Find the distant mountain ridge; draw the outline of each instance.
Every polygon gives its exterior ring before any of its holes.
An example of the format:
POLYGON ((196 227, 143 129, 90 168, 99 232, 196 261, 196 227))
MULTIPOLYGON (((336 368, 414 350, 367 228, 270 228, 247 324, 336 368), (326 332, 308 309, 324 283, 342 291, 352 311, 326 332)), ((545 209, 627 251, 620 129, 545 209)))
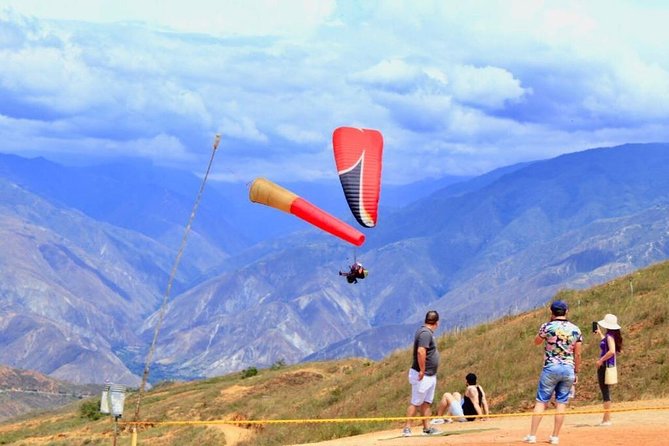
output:
MULTIPOLYGON (((42 158, 27 159, 12 155, 0 155, 0 214, 2 243, 0 252, 2 301, 0 307, 0 363, 37 370, 75 382, 101 382, 108 380, 134 385, 138 382, 149 341, 138 336, 143 320, 159 305, 201 178, 185 172, 157 167, 151 163, 128 160, 106 165, 83 167, 66 167, 42 158)), ((296 228, 307 229, 304 223, 277 213, 271 213, 249 202, 245 184, 227 185, 210 182, 205 190, 172 291, 173 296, 221 271, 234 271, 272 247, 248 249, 253 242, 271 236, 272 232, 263 232, 262 228, 273 228, 274 234, 283 234, 296 228)), ((333 194, 340 194, 340 185, 334 183, 307 191, 319 203, 333 194)), ((429 185, 419 185, 407 195, 418 196, 430 193, 429 185)), ((160 364, 154 364, 152 377, 160 377, 160 364)), ((400 189, 389 187, 390 195, 403 193, 400 189)), ((309 186, 304 184, 294 186, 300 192, 309 186)))
MULTIPOLYGON (((29 191, 57 204, 76 209, 95 219, 138 232, 164 243, 179 241, 201 181, 197 174, 157 166, 148 161, 127 160, 109 164, 89 166, 64 166, 42 158, 29 159, 0 153, 0 177, 17 184, 29 191)), ((194 225, 194 232, 201 235, 208 243, 198 244, 198 250, 213 249, 216 256, 236 254, 256 243, 305 228, 304 224, 297 220, 269 216, 270 225, 257 224, 259 220, 268 218, 266 213, 249 203, 246 183, 219 183, 209 180, 194 225)), ((331 180, 324 183, 283 183, 284 186, 343 218, 348 214, 348 208, 342 194, 338 179, 334 172, 331 180)), ((380 205, 401 206, 425 196, 443 186, 460 182, 471 177, 449 176, 400 186, 386 185, 380 205)))
POLYGON ((472 184, 447 187, 383 217, 383 223, 368 233, 368 242, 358 255, 370 270, 370 278, 352 287, 335 276, 344 259, 351 256, 334 241, 300 235, 276 244, 274 250, 240 270, 222 274, 174 299, 159 347, 159 362, 180 372, 211 376, 251 365, 269 365, 279 357, 293 362, 305 359, 323 359, 361 355, 377 359, 403 344, 402 335, 432 307, 442 312, 444 326, 465 326, 538 306, 560 289, 583 287, 599 283, 669 257, 669 174, 669 144, 642 144, 590 150, 517 166, 492 177, 488 181, 472 180, 472 184), (281 314, 281 323, 269 315, 281 314))
POLYGON ((15 369, 0 365, 0 421, 7 419, 38 409, 49 409, 61 406, 70 402, 90 397, 101 391, 101 386, 92 385, 82 386, 72 384, 54 379, 34 371, 15 369))
MULTIPOLYGON (((249 203, 245 185, 208 184, 177 278, 152 367, 151 380, 213 376, 253 366, 264 367, 281 360, 291 363, 303 360, 361 356, 377 359, 402 346, 429 307, 440 310, 444 327, 465 326, 538 306, 560 289, 586 287, 669 257, 669 175, 669 144, 632 144, 568 154, 553 159, 509 166, 457 184, 446 178, 438 191, 422 184, 382 191, 382 208, 378 227, 364 231, 368 242, 358 251, 284 213, 249 203), (337 274, 357 257, 370 271, 369 278, 350 286, 337 274)), ((199 178, 140 164, 67 168, 40 159, 28 160, 0 156, 0 266, 0 280, 0 363, 37 370, 75 382, 101 382, 108 378, 131 385, 138 382, 168 277, 199 178)), ((313 186, 295 184, 296 190, 330 211, 345 206, 338 184, 313 186)))
POLYGON ((76 211, 56 206, 16 185, 0 179, 0 241, 0 294, 2 298, 0 312, 0 363, 23 369, 32 369, 74 382, 103 382, 108 379, 131 383, 138 381, 114 353, 117 345, 138 344, 138 339, 132 328, 155 309, 159 299, 158 286, 165 282, 170 266, 171 254, 164 246, 140 234, 95 221, 76 211))

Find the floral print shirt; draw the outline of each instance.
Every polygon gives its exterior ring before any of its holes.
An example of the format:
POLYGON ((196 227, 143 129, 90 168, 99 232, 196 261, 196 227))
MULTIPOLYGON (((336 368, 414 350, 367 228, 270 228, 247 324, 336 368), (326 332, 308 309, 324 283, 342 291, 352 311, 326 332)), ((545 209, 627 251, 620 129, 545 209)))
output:
POLYGON ((580 329, 574 324, 566 320, 554 320, 541 325, 538 335, 545 340, 544 357, 544 367, 552 365, 567 365, 574 366, 574 348, 575 344, 583 341, 580 329))

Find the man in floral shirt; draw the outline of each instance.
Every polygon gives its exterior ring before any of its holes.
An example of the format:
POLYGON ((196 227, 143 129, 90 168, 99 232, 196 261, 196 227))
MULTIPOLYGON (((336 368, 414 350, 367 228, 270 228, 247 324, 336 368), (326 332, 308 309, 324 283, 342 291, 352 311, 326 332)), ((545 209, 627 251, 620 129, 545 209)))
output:
POLYGON ((582 334, 578 327, 567 320, 568 306, 564 301, 557 300, 551 304, 551 320, 541 325, 538 333, 534 340, 535 345, 544 344, 544 364, 537 390, 533 417, 532 417, 530 434, 523 439, 527 443, 536 443, 536 433, 546 405, 551 399, 552 395, 555 394, 556 410, 553 432, 549 439, 549 444, 559 444, 559 432, 564 420, 564 413, 569 396, 570 389, 577 381, 577 374, 580 369, 581 359, 582 334))

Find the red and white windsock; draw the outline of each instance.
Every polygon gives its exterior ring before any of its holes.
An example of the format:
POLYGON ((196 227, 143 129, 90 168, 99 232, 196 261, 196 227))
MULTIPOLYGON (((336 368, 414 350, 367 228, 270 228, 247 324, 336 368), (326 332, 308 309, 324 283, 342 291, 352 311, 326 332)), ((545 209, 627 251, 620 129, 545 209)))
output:
POLYGON ((263 204, 294 215, 323 230, 356 246, 361 246, 365 240, 364 234, 347 224, 292 192, 264 178, 258 178, 253 181, 249 193, 249 197, 252 202, 263 204))

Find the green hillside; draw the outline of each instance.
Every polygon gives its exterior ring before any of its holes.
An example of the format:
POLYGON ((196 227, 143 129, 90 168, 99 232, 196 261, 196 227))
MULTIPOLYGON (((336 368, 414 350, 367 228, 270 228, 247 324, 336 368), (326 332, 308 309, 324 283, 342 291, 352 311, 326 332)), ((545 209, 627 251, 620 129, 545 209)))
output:
MULTIPOLYGON (((199 420, 321 419, 338 418, 400 417, 404 415, 410 390, 405 376, 410 362, 410 350, 404 349, 378 362, 360 359, 303 364, 259 370, 257 375, 243 378, 241 373, 202 381, 183 383, 163 383, 144 396, 142 406, 142 419, 154 421, 199 420)), ((624 352, 619 358, 620 383, 613 392, 614 401, 648 399, 668 396, 669 378, 669 263, 662 263, 587 290, 562 292, 557 296, 571 304, 570 319, 584 330, 583 365, 574 406, 600 402, 594 365, 598 355, 598 337, 589 333, 591 322, 610 312, 617 315, 623 328, 624 352)), ((529 410, 533 405, 535 388, 542 363, 542 349, 533 345, 532 341, 540 324, 549 317, 547 307, 457 332, 441 333, 439 340, 442 361, 439 375, 438 392, 463 390, 465 373, 475 372, 487 392, 492 413, 506 413, 529 410)), ((82 402, 57 411, 0 424, 0 444, 48 445, 109 444, 112 426, 108 418, 93 420, 83 415, 82 402)), ((379 422, 245 425, 253 434, 247 445, 276 445, 323 440, 401 426, 399 421, 379 422)), ((139 445, 182 445, 225 444, 223 432, 216 426, 155 426, 141 428, 139 445)), ((129 394, 126 403, 126 418, 131 418, 135 407, 135 394, 129 394)), ((129 444, 129 433, 124 431, 118 444, 129 444)), ((89 409, 98 402, 88 401, 89 409)))

